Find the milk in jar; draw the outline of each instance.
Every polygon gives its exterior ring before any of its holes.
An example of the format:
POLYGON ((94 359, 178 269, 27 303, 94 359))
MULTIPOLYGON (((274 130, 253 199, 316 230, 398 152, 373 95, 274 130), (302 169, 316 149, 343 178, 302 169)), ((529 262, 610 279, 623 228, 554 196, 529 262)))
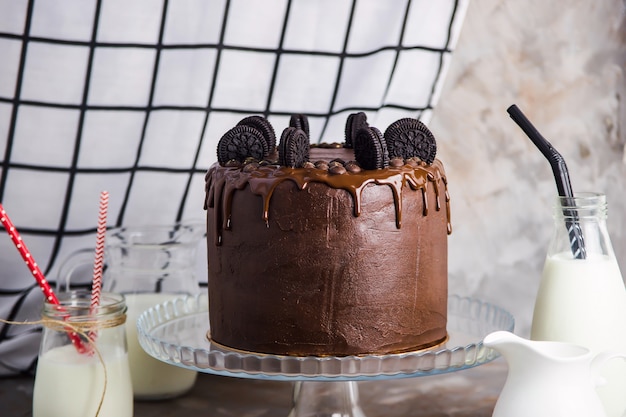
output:
POLYGON ((136 322, 141 313, 149 308, 166 301, 176 298, 177 294, 155 293, 144 293, 142 294, 131 294, 125 295, 129 305, 128 316, 128 322, 133 325, 127 326, 128 353, 134 394, 139 399, 146 397, 164 397, 176 396, 186 392, 194 385, 197 376, 196 372, 165 363, 150 356, 141 347, 138 340, 136 322))
POLYGON ((58 294, 59 305, 44 303, 42 318, 44 325, 36 371, 33 398, 33 417, 40 417, 100 417, 133 417, 133 395, 127 351, 125 327, 126 317, 126 307, 123 295, 103 292, 100 297, 100 304, 96 307, 91 307, 91 295, 89 291, 81 290, 58 294), (68 325, 72 326, 71 331, 76 332, 77 344, 68 336, 68 325))
POLYGON ((126 354, 121 355, 104 347, 99 348, 106 370, 107 383, 105 393, 104 372, 103 365, 97 355, 79 354, 73 345, 65 345, 53 349, 45 353, 38 359, 34 389, 33 417, 84 417, 95 416, 99 402, 104 392, 102 405, 98 417, 131 417, 133 392, 130 380, 130 371, 126 354))

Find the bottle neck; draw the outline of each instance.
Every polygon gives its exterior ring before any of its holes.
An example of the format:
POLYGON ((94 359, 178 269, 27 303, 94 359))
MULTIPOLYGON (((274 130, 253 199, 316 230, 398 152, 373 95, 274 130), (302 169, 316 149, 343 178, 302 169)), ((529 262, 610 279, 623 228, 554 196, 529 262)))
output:
POLYGON ((100 297, 100 302, 98 306, 94 308, 91 307, 91 293, 86 290, 78 290, 58 294, 59 305, 53 304, 46 302, 44 304, 42 313, 45 318, 60 321, 66 321, 75 323, 88 322, 93 323, 110 321, 122 316, 126 313, 126 304, 123 296, 115 293, 103 292, 100 297))
POLYGON ((554 207, 555 232, 549 250, 550 255, 560 254, 564 256, 569 253, 575 259, 596 259, 600 256, 614 257, 612 246, 606 226, 607 212, 606 195, 597 193, 581 193, 569 198, 559 196, 554 207))
POLYGON ((593 193, 579 193, 572 197, 568 197, 558 196, 554 208, 554 217, 556 221, 606 221, 608 208, 605 194, 593 193))

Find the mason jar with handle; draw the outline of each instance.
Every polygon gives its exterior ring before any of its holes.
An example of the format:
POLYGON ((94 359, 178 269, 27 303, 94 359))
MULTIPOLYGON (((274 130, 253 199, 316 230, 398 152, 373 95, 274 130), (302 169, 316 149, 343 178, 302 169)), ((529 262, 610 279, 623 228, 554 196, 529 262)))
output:
POLYGON ((192 388, 196 379, 196 372, 176 367, 153 358, 143 351, 138 341, 136 325, 136 320, 142 312, 153 306, 185 294, 194 295, 199 292, 199 284, 195 273, 197 249, 200 241, 205 235, 205 224, 198 222, 189 222, 166 226, 143 226, 115 228, 107 231, 105 250, 106 271, 104 277, 104 289, 124 294, 128 307, 128 320, 130 324, 127 328, 129 356, 129 360, 135 398, 147 400, 171 398, 182 395, 192 388))

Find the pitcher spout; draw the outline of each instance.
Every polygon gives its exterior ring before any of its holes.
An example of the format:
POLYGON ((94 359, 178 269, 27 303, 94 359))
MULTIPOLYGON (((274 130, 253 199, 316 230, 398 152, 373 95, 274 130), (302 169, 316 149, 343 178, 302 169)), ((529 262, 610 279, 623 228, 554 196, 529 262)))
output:
POLYGON ((486 336, 483 342, 485 346, 492 348, 502 354, 510 365, 514 366, 517 362, 529 364, 539 361, 556 366, 560 364, 569 364, 590 362, 593 356, 592 352, 585 347, 579 345, 562 342, 550 341, 538 341, 525 339, 510 332, 502 331, 497 331, 486 336))
POLYGON ((497 331, 489 334, 484 338, 483 343, 485 346, 493 349, 500 353, 507 361, 509 365, 514 364, 517 358, 520 360, 526 360, 529 356, 533 356, 537 354, 532 344, 532 342, 507 331, 497 331))

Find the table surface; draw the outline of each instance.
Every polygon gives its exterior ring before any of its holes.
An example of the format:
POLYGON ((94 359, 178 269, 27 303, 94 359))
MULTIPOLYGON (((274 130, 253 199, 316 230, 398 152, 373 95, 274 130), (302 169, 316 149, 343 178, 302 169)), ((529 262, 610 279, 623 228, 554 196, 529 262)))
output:
MULTIPOLYGON (((506 362, 500 358, 492 362, 475 368, 447 374, 407 379, 358 382, 361 406, 367 417, 447 417, 490 417, 508 372, 506 362)), ((204 374, 200 374, 193 389, 184 396, 172 400, 151 402, 135 401, 134 417, 190 417, 201 416, 274 417, 287 416, 291 407, 293 383, 262 380, 241 379, 204 374)), ((16 417, 31 416, 31 408, 34 378, 30 377, 0 378, 0 408, 2 415, 16 417)))

